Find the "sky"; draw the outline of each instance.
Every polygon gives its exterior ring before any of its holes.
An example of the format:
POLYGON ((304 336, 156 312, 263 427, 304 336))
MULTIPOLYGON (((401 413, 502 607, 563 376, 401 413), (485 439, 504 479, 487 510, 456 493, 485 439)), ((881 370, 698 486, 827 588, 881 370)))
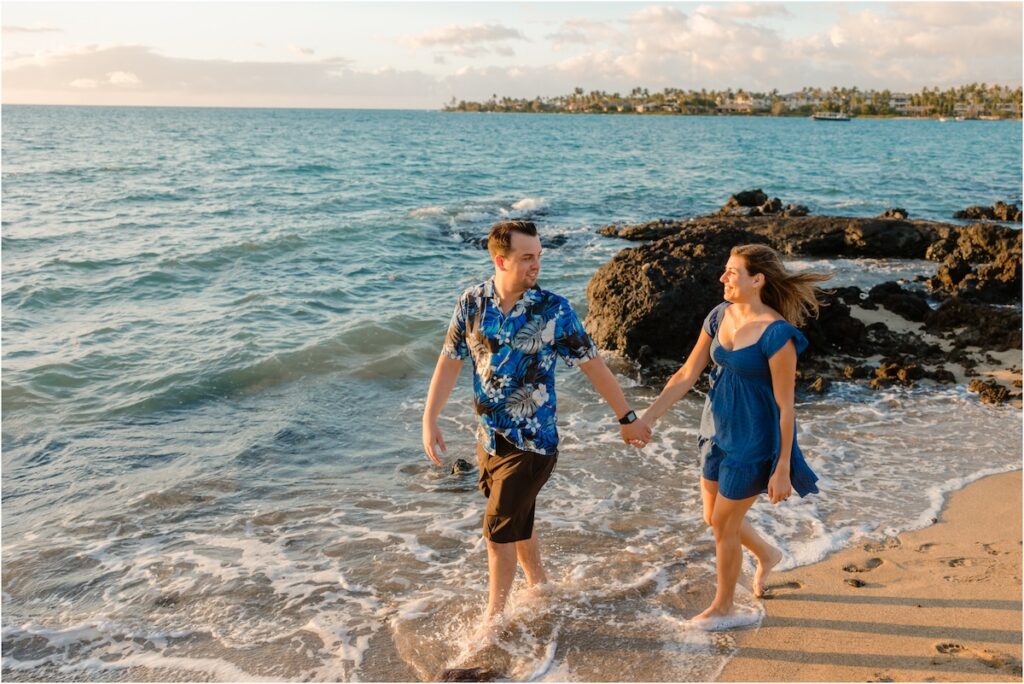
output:
POLYGON ((2 103, 62 104, 437 109, 451 99, 483 101, 491 96, 546 97, 569 93, 575 88, 627 93, 634 88, 737 89, 789 92, 805 87, 851 86, 909 92, 981 82, 1019 87, 1022 79, 1022 2, 792 2, 770 3, 727 2, 679 3, 623 2, 149 2, 35 2, 2 3, 2 103))

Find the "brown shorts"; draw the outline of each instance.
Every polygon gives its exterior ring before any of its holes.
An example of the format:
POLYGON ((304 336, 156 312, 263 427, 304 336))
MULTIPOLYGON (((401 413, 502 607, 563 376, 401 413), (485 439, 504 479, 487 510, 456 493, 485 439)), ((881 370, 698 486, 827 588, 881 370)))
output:
POLYGON ((483 534, 486 539, 498 543, 508 543, 530 539, 533 531, 536 497, 555 467, 557 457, 521 450, 499 434, 495 436, 497 455, 490 455, 478 445, 477 450, 480 469, 479 488, 488 499, 483 525, 483 534))

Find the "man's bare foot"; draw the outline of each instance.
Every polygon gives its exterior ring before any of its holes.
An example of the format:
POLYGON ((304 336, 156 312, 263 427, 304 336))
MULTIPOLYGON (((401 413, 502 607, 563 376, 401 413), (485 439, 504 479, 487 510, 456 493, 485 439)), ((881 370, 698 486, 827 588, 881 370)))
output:
POLYGON ((783 554, 779 549, 772 547, 767 562, 758 559, 757 566, 754 576, 752 592, 755 597, 761 598, 765 595, 767 578, 772 569, 782 560, 783 554))
POLYGON ((745 627, 755 624, 760 620, 761 614, 757 609, 734 607, 726 612, 712 606, 690 620, 688 624, 703 631, 721 631, 745 627))

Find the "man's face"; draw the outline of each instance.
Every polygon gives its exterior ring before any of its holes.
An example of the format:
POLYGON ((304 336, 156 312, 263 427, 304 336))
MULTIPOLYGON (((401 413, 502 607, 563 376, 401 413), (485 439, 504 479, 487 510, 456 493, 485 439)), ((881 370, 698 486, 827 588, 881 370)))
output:
POLYGON ((535 285, 540 271, 541 254, 542 250, 540 241, 538 237, 515 232, 511 236, 510 250, 507 256, 498 255, 495 259, 498 270, 506 273, 516 288, 529 289, 535 285))

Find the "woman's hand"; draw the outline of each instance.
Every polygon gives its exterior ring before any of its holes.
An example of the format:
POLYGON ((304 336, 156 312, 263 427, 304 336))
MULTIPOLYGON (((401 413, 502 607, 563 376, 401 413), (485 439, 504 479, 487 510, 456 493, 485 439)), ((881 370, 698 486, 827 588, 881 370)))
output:
POLYGON ((773 505, 788 499, 792 492, 792 487, 790 479, 790 472, 788 466, 779 465, 769 480, 768 487, 768 494, 770 501, 773 505))
POLYGON ((653 429, 657 420, 658 419, 653 417, 652 411, 653 405, 652 405, 640 416, 640 420, 641 420, 653 430, 653 429))

